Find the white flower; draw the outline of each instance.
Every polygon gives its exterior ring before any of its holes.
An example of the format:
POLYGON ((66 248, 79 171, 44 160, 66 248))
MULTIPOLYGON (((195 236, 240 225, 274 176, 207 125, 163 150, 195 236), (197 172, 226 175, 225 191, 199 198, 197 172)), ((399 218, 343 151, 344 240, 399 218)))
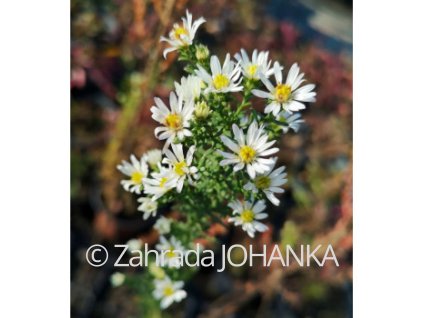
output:
POLYGON ((276 162, 276 158, 274 158, 274 162, 271 167, 269 171, 263 174, 258 174, 254 180, 249 182, 245 184, 244 189, 257 193, 259 190, 264 192, 266 196, 273 204, 277 206, 280 204, 280 200, 275 197, 274 193, 282 193, 285 191, 280 187, 287 182, 285 170, 285 166, 280 167, 274 171, 273 169, 276 162))
POLYGON ((270 102, 265 109, 265 113, 271 113, 275 116, 277 116, 281 110, 281 106, 285 110, 289 112, 297 111, 305 108, 304 102, 314 102, 316 93, 312 91, 316 86, 313 84, 308 84, 299 88, 300 84, 305 81, 303 80, 304 73, 299 74, 300 70, 297 63, 293 64, 288 73, 288 75, 285 83, 282 83, 282 69, 277 61, 274 65, 274 74, 276 81, 276 87, 272 85, 270 81, 263 75, 259 75, 261 80, 268 90, 267 92, 261 90, 253 89, 252 93, 257 96, 263 98, 267 98, 270 102))
POLYGON ((289 129, 295 130, 293 131, 298 133, 301 123, 305 122, 302 118, 300 113, 293 113, 295 114, 286 111, 282 111, 278 116, 281 120, 281 117, 285 123, 286 121, 286 126, 282 126, 283 133, 287 133, 289 129))
POLYGON ((166 266, 178 268, 182 265, 181 263, 181 259, 184 253, 184 248, 179 240, 178 240, 173 236, 170 237, 170 240, 167 240, 164 236, 160 236, 159 239, 160 243, 156 245, 156 249, 162 252, 162 266, 166 266))
POLYGON ((270 166, 274 160, 261 158, 278 152, 279 148, 270 148, 276 141, 267 142, 268 137, 264 132, 262 126, 258 128, 255 121, 249 126, 246 136, 243 132, 235 123, 232 127, 233 132, 236 143, 224 135, 220 136, 222 141, 233 153, 224 152, 219 150, 218 151, 225 159, 220 162, 220 165, 224 165, 235 164, 234 171, 238 171, 246 167, 248 173, 251 178, 254 179, 257 173, 263 173, 270 170, 270 166))
POLYGON ((201 79, 196 76, 190 75, 187 77, 182 77, 180 83, 175 82, 174 84, 177 95, 182 97, 185 102, 193 101, 200 96, 203 83, 201 79))
POLYGON ((156 166, 161 163, 162 159, 162 151, 159 149, 153 149, 151 150, 150 150, 146 153, 143 155, 143 159, 150 165, 151 168, 157 167, 156 166))
POLYGON ((204 91, 205 93, 214 92, 222 93, 231 92, 237 92, 242 90, 244 86, 240 85, 242 80, 241 73, 241 69, 239 65, 230 60, 230 55, 229 52, 226 56, 224 63, 222 68, 217 56, 213 55, 210 60, 211 76, 202 66, 198 65, 198 70, 196 70, 196 75, 203 80, 207 87, 204 91))
POLYGON ((263 74, 267 78, 272 75, 274 70, 271 67, 271 61, 268 61, 269 52, 260 51, 259 54, 256 48, 253 52, 251 61, 244 49, 241 49, 241 54, 237 53, 234 58, 240 63, 244 77, 251 79, 258 80, 259 78, 259 74, 263 74))
POLYGON ((133 155, 131 155, 130 158, 131 163, 127 162, 128 161, 123 160, 121 164, 117 166, 117 169, 124 174, 132 178, 128 180, 122 180, 121 183, 123 187, 126 191, 133 192, 140 194, 142 187, 144 178, 148 175, 148 166, 144 159, 139 160, 133 155))
POLYGON ((152 195, 152 200, 155 201, 172 189, 176 187, 178 179, 176 177, 173 171, 170 169, 165 168, 159 165, 160 172, 154 172, 151 174, 152 178, 144 178, 144 193, 152 195))
POLYGON ((157 201, 156 201, 149 197, 142 197, 137 200, 137 201, 141 203, 138 208, 138 211, 142 211, 143 213, 143 219, 145 220, 149 218, 151 216, 156 216, 158 204, 157 201))
POLYGON ((185 158, 182 144, 171 144, 173 152, 167 149, 163 152, 167 157, 163 159, 163 163, 169 164, 171 168, 176 176, 177 180, 177 192, 181 193, 185 180, 188 176, 188 180, 191 185, 193 184, 193 179, 199 179, 197 174, 198 170, 195 166, 191 166, 195 150, 195 146, 191 146, 188 150, 185 158))
POLYGON ((159 280, 158 279, 154 280, 155 288, 153 292, 153 297, 158 300, 160 300, 160 305, 161 309, 165 309, 169 307, 173 302, 179 302, 187 296, 186 291, 182 289, 184 285, 183 281, 178 281, 172 282, 168 276, 165 276, 163 279, 159 280))
POLYGON ((184 16, 182 19, 182 25, 177 23, 174 24, 172 29, 169 34, 169 38, 161 37, 160 41, 168 42, 171 46, 164 50, 163 54, 165 59, 168 53, 176 50, 182 47, 188 46, 192 44, 197 30, 201 24, 207 21, 202 17, 196 20, 192 24, 192 15, 187 9, 186 14, 186 19, 184 16))
POLYGON ((110 277, 110 282, 113 287, 118 287, 122 285, 123 284, 125 279, 125 275, 119 272, 114 272, 110 277))
POLYGON ((264 219, 269 215, 261 212, 266 208, 265 202, 262 200, 256 202, 255 204, 248 201, 242 201, 237 200, 227 205, 233 209, 233 213, 234 217, 229 218, 229 222, 234 222, 234 225, 237 226, 241 225, 243 230, 246 231, 249 236, 253 238, 256 231, 261 232, 267 231, 268 227, 262 223, 257 221, 264 219))
POLYGON ((139 239, 134 239, 136 238, 129 240, 126 244, 130 253, 134 251, 140 251, 140 250, 142 246, 142 241, 139 239))
POLYGON ((154 226, 154 230, 155 228, 161 236, 162 235, 169 233, 170 231, 171 224, 172 220, 168 218, 161 216, 156 222, 154 226))
POLYGON ((157 127, 155 130, 155 136, 160 140, 167 140, 164 149, 166 149, 172 141, 173 142, 177 137, 180 141, 186 136, 191 136, 192 134, 189 129, 190 125, 189 121, 193 118, 194 102, 191 101, 184 103, 182 96, 177 97, 174 92, 171 92, 169 101, 170 103, 170 108, 169 110, 160 98, 154 98, 156 105, 151 108, 152 114, 152 118, 165 126, 161 127, 157 127))

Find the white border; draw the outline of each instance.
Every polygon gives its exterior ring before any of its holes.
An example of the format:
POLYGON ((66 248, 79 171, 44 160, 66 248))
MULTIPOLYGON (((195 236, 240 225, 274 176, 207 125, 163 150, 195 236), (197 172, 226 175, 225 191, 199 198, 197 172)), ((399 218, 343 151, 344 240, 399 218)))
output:
POLYGON ((423 144, 422 140, 423 102, 419 94, 423 91, 422 74, 423 47, 421 43, 422 16, 418 1, 354 1, 354 8, 354 212, 354 317, 416 317, 421 314, 422 287, 422 255, 421 250, 422 234, 422 184, 423 144))
POLYGON ((0 5, 0 65, 1 87, 0 141, 1 149, 0 179, 2 184, 0 205, 2 218, 0 222, 1 266, 1 293, 3 297, 0 308, 0 317, 68 317, 70 312, 70 213, 69 209, 70 183, 69 174, 70 164, 70 122, 69 118, 70 102, 69 70, 70 66, 70 5, 68 1, 47 0, 43 1, 3 1, 0 5))

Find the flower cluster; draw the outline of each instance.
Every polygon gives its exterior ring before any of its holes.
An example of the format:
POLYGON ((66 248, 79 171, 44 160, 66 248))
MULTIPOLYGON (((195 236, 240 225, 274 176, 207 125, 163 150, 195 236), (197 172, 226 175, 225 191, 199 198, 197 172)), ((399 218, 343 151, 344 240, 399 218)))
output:
POLYGON ((232 58, 228 52, 222 63, 218 56, 210 54, 207 47, 194 41, 199 26, 205 22, 204 17, 194 21, 188 10, 181 24, 174 24, 168 38, 161 37, 170 46, 164 50, 164 58, 169 52, 178 51, 180 60, 185 62, 187 75, 174 84, 174 90, 169 95, 169 99, 154 98, 155 104, 151 107, 152 117, 158 124, 155 133, 156 138, 165 142, 162 150, 151 150, 138 159, 132 154, 129 162, 124 161, 117 168, 130 179, 121 181, 125 190, 139 195, 139 210, 143 212, 143 218, 156 217, 158 206, 172 204, 181 216, 177 221, 161 216, 153 227, 161 234, 156 249, 167 250, 165 264, 172 275, 155 281, 154 296, 163 308, 186 297, 182 281, 171 281, 179 278, 171 268, 178 268, 176 250, 181 252, 196 239, 206 236, 206 229, 217 220, 226 220, 241 228, 252 238, 259 232, 264 232, 269 228, 263 223, 268 216, 266 212, 266 200, 277 207, 281 202, 276 196, 284 191, 282 187, 287 181, 284 165, 277 167, 277 140, 291 129, 297 133, 303 120, 298 112, 306 108, 306 103, 315 102, 314 84, 304 84, 305 78, 297 63, 291 66, 284 81, 283 74, 284 67, 277 61, 273 62, 269 59, 269 52, 252 51, 251 58, 243 48, 232 58), (264 103, 264 112, 259 111, 259 106, 264 103))

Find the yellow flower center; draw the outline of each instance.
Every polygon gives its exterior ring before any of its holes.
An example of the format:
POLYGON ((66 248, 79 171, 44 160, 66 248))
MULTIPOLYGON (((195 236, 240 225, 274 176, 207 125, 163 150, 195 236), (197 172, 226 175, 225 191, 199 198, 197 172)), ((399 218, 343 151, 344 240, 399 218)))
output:
POLYGON ((168 251, 166 251, 166 257, 169 258, 173 258, 177 256, 175 252, 174 253, 174 249, 175 251, 174 246, 170 245, 172 246, 170 246, 168 251))
POLYGON ((167 115, 167 116, 165 119, 165 125, 170 128, 174 130, 180 130, 182 127, 182 119, 180 115, 171 113, 172 114, 167 115))
POLYGON ((166 286, 163 290, 164 297, 165 296, 167 296, 168 297, 174 294, 174 290, 172 286, 170 285, 166 286))
POLYGON ((219 74, 214 77, 213 82, 214 87, 218 90, 226 87, 229 85, 229 81, 228 77, 222 74, 219 74))
POLYGON ((253 221, 254 219, 254 212, 251 210, 245 210, 240 213, 241 220, 245 223, 249 223, 253 221))
POLYGON ((291 88, 289 85, 283 84, 279 84, 276 86, 275 93, 275 97, 277 101, 281 102, 285 102, 290 98, 291 94, 291 88))
POLYGON ((166 183, 168 179, 166 177, 162 177, 160 182, 159 187, 163 188, 165 186, 165 182, 166 183))
POLYGON ((252 64, 248 66, 247 69, 247 73, 252 77, 256 74, 258 66, 254 64, 252 64))
POLYGON ((140 184, 142 180, 143 176, 142 172, 136 171, 132 173, 131 177, 131 181, 135 183, 136 184, 140 184))
POLYGON ((245 163, 250 163, 254 160, 256 153, 256 151, 252 148, 249 146, 248 146, 245 145, 240 148, 239 156, 241 160, 245 163))
POLYGON ((261 190, 269 188, 271 183, 271 179, 267 176, 260 176, 256 178, 254 182, 257 188, 261 190))
POLYGON ((181 38, 182 35, 188 35, 188 31, 185 28, 178 25, 173 29, 173 34, 176 39, 183 41, 181 38))
POLYGON ((185 161, 181 161, 183 162, 178 162, 174 164, 174 169, 175 173, 179 175, 179 176, 183 176, 185 173, 184 168, 188 165, 186 165, 185 161))

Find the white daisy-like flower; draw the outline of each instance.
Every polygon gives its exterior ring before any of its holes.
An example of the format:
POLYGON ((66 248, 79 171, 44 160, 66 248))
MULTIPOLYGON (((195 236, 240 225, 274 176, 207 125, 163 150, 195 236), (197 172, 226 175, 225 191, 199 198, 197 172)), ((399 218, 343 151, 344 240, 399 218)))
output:
POLYGON ((199 77, 192 75, 187 76, 189 77, 182 77, 180 83, 176 82, 174 83, 176 92, 178 96, 182 96, 182 97, 186 103, 192 100, 195 101, 195 99, 199 98, 202 90, 203 82, 199 77))
POLYGON ((161 216, 156 222, 154 226, 152 227, 157 230, 160 235, 168 234, 170 232, 172 220, 163 216, 161 216))
POLYGON ((153 168, 157 166, 161 163, 162 159, 162 151, 159 149, 154 149, 150 150, 143 155, 143 159, 148 163, 151 168, 153 168))
POLYGON ((198 170, 195 166, 191 166, 195 150, 195 146, 191 146, 188 150, 185 158, 182 144, 171 144, 173 152, 168 149, 164 151, 166 158, 163 159, 163 163, 168 164, 171 168, 176 176, 177 180, 177 184, 176 189, 179 194, 182 190, 185 179, 188 178, 189 183, 192 185, 194 181, 199 178, 198 173, 197 175, 198 170))
POLYGON ((244 189, 256 193, 259 191, 263 191, 266 196, 273 204, 277 206, 280 204, 280 200, 275 197, 274 193, 282 193, 285 191, 280 187, 287 182, 285 170, 285 166, 280 167, 274 170, 273 169, 276 162, 276 158, 273 158, 274 162, 271 166, 270 170, 263 174, 258 174, 254 180, 250 181, 244 185, 244 189))
POLYGON ((122 164, 117 166, 117 169, 124 174, 131 178, 128 180, 122 180, 121 184, 125 190, 133 193, 140 194, 142 189, 143 183, 144 178, 148 176, 148 166, 144 159, 138 160, 133 153, 130 157, 131 164, 123 159, 122 164))
POLYGON ((272 75, 274 71, 271 67, 271 62, 268 58, 269 52, 265 52, 263 51, 259 52, 255 49, 253 52, 251 60, 244 49, 241 49, 240 53, 235 54, 235 58, 240 64, 244 77, 256 80, 260 79, 259 74, 263 74, 267 78, 272 75))
POLYGON ((186 298, 187 294, 185 290, 181 289, 185 286, 183 281, 177 281, 173 282, 167 275, 162 279, 158 279, 154 280, 155 288, 153 292, 153 297, 158 300, 160 300, 160 305, 161 309, 165 309, 169 307, 172 303, 176 302, 180 302, 182 299, 186 298))
POLYGON ((249 126, 246 136, 243 132, 235 123, 232 127, 234 137, 236 142, 223 135, 221 137, 222 143, 227 147, 234 152, 230 153, 218 150, 218 151, 225 159, 220 162, 220 165, 224 166, 225 165, 234 164, 234 171, 238 171, 246 167, 248 173, 251 178, 254 179, 257 173, 263 173, 270 170, 270 167, 274 160, 270 159, 262 158, 263 157, 271 155, 279 151, 279 148, 270 148, 276 141, 272 141, 268 142, 268 137, 265 133, 263 127, 258 127, 255 121, 249 126))
POLYGON ((304 102, 314 102, 316 93, 312 91, 315 87, 314 83, 299 87, 305 81, 303 78, 305 73, 300 73, 300 69, 296 63, 291 66, 285 83, 283 83, 282 68, 277 61, 274 65, 274 74, 276 81, 276 87, 263 75, 259 75, 261 80, 268 90, 267 92, 261 90, 253 89, 252 92, 255 96, 268 99, 270 103, 265 107, 265 113, 271 113, 275 116, 277 116, 281 110, 281 108, 289 112, 298 111, 305 108, 304 102))
POLYGON ((149 197, 142 197, 137 200, 137 201, 141 203, 138 208, 138 211, 142 211, 143 213, 143 219, 145 220, 149 218, 151 216, 156 216, 158 205, 157 201, 156 201, 149 197))
POLYGON ((212 56, 210 61, 211 75, 205 70, 202 66, 198 65, 198 70, 196 70, 196 74, 207 86, 204 91, 205 93, 214 92, 220 93, 233 92, 237 92, 243 90, 243 86, 239 84, 242 82, 241 71, 239 64, 235 64, 230 58, 230 54, 228 52, 222 67, 216 55, 212 56))
POLYGON ((128 248, 128 252, 131 253, 135 251, 140 251, 140 250, 142 246, 142 241, 139 239, 133 238, 135 239, 130 239, 130 240, 126 242, 126 244, 128 248))
POLYGON ((243 230, 247 232, 248 235, 253 238, 255 236, 255 232, 265 232, 268 228, 267 226, 256 220, 261 220, 265 219, 269 215, 266 213, 262 213, 266 208, 265 202, 262 200, 256 202, 255 204, 251 202, 247 201, 241 201, 237 200, 227 205, 233 209, 233 217, 229 218, 229 222, 234 222, 234 225, 237 226, 241 225, 243 230))
POLYGON ((165 49, 163 53, 165 60, 168 53, 175 51, 182 47, 188 46, 192 44, 196 33, 200 25, 207 21, 202 17, 192 22, 192 15, 187 9, 186 14, 186 18, 182 16, 182 24, 175 23, 172 29, 169 34, 169 38, 161 36, 160 41, 164 41, 169 43, 170 47, 165 49))
POLYGON ((192 134, 188 128, 190 127, 190 121, 193 117, 194 105, 194 101, 184 102, 182 96, 177 97, 174 92, 171 91, 169 101, 170 105, 170 109, 166 107, 166 106, 160 98, 154 98, 156 105, 151 108, 152 118, 163 125, 163 127, 157 127, 155 130, 155 136, 160 140, 166 140, 164 149, 168 148, 169 144, 177 138, 183 140, 185 136, 191 136, 192 134))
POLYGON ((119 272, 114 272, 110 277, 110 282, 113 287, 118 287, 122 285, 124 283, 125 279, 125 275, 123 273, 119 272))
POLYGON ((286 124, 287 125, 282 127, 283 133, 287 133, 291 128, 294 132, 298 132, 301 125, 304 121, 300 113, 291 113, 286 111, 282 111, 278 116, 280 120, 286 123, 286 124))
POLYGON ((180 241, 173 236, 172 235, 168 241, 164 236, 159 236, 159 242, 156 246, 157 250, 162 253, 161 255, 163 256, 161 260, 162 264, 160 265, 171 267, 178 268, 182 265, 181 263, 181 259, 184 255, 185 250, 183 246, 180 241))
POLYGON ((160 171, 151 173, 152 178, 144 178, 144 192, 147 194, 152 195, 152 200, 155 201, 172 189, 176 187, 178 179, 174 172, 170 169, 163 167, 160 164, 159 167, 160 171))

